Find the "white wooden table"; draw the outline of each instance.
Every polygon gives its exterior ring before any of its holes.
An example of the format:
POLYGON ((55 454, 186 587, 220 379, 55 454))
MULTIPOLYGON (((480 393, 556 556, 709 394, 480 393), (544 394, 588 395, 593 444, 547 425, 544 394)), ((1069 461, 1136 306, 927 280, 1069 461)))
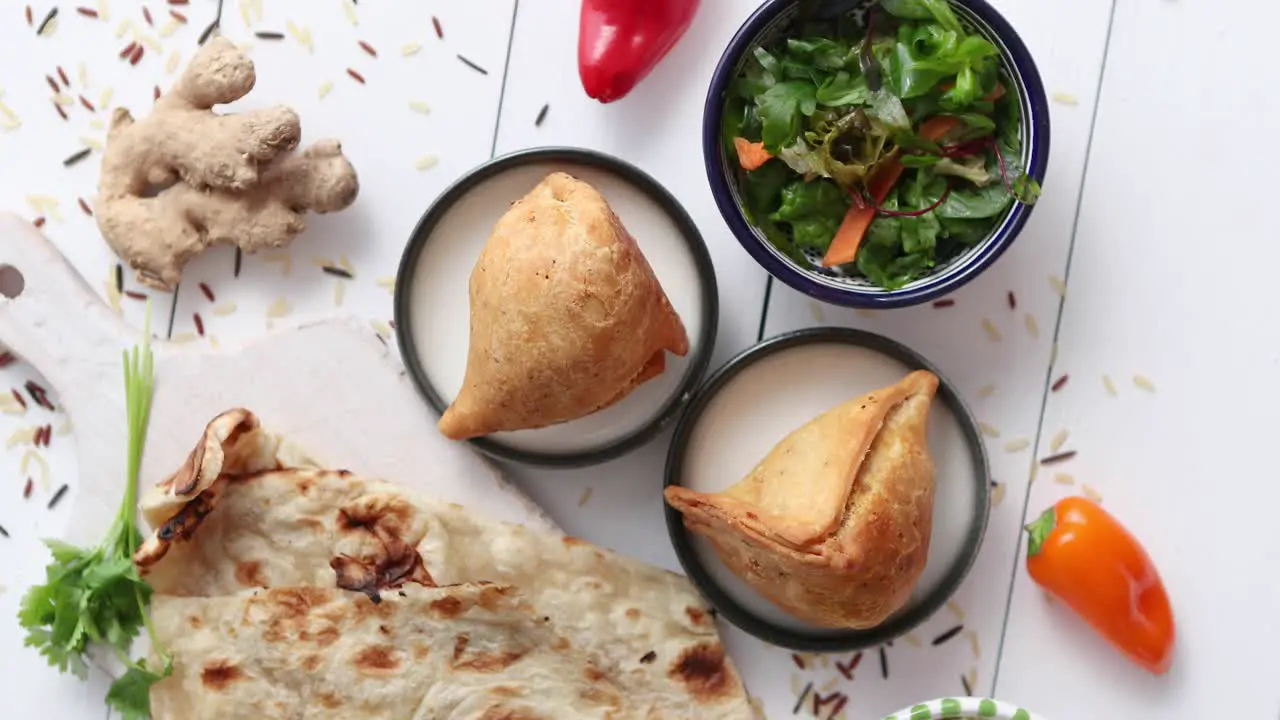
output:
MULTIPOLYGON (((1276 151, 1268 138, 1280 96, 1265 90, 1279 5, 1228 0, 995 0, 1031 48, 1053 99, 1052 157, 1044 197, 1018 243, 988 273, 955 295, 956 306, 861 314, 821 305, 768 280, 722 225, 706 186, 698 137, 707 80, 723 46, 756 3, 752 0, 707 0, 688 34, 652 76, 623 101, 604 107, 584 97, 576 73, 577 1, 360 2, 354 26, 339 1, 265 0, 246 26, 239 2, 225 0, 223 32, 252 43, 260 83, 244 107, 284 102, 300 111, 306 139, 337 135, 362 175, 361 199, 347 213, 317 219, 291 252, 245 259, 241 276, 233 279, 233 252, 216 250, 192 264, 176 298, 157 297, 162 329, 176 339, 228 343, 266 333, 266 307, 284 297, 295 315, 357 314, 384 330, 393 310, 387 286, 408 233, 429 201, 463 171, 497 154, 538 145, 578 145, 622 156, 654 175, 683 201, 710 245, 723 297, 716 365, 763 336, 821 323, 863 327, 901 340, 929 356, 961 387, 981 420, 1000 436, 988 438, 999 490, 981 559, 950 607, 891 647, 868 652, 848 682, 829 658, 808 657, 802 670, 789 654, 725 628, 729 648, 772 718, 789 717, 797 689, 810 681, 849 692, 848 718, 874 718, 916 701, 971 690, 1015 702, 1054 718, 1214 717, 1273 718, 1279 713, 1280 545, 1271 528, 1280 486, 1268 450, 1280 423, 1280 330, 1266 277, 1280 262, 1280 233, 1271 217, 1276 151), (1147 544, 1175 601, 1180 637, 1174 669, 1158 680, 1133 669, 1030 583, 1021 566, 1021 525, 1050 503, 1069 493, 1095 493, 1147 544), (1063 430, 1078 458, 1037 474, 1031 468, 1063 430), (314 53, 294 40, 252 40, 254 30, 285 31, 290 21, 314 37, 314 53), (345 259, 356 269, 353 283, 321 274, 315 263, 345 259), (935 647, 932 639, 959 623, 964 632, 935 647), (440 162, 420 172, 414 161, 430 153, 440 162), (195 338, 193 314, 202 315, 208 336, 195 338), (484 76, 457 60, 458 53, 488 70, 484 76), (984 318, 999 330, 1000 341, 983 332, 984 318), (359 49, 360 39, 378 49, 376 60, 359 49), (346 76, 348 66, 364 74, 365 86, 346 76), (1150 379, 1156 391, 1138 388, 1134 376, 1150 379), (429 115, 411 110, 411 101, 430 104, 429 115), (338 308, 334 285, 348 282, 338 308)), ((168 6, 150 1, 157 27, 147 28, 137 2, 84 3, 109 10, 110 20, 83 17, 63 3, 55 32, 37 38, 16 1, 0 7, 0 100, 17 113, 22 126, 0 131, 0 208, 47 217, 46 233, 105 296, 116 263, 76 199, 93 203, 98 155, 67 169, 61 159, 102 138, 106 113, 71 105, 66 123, 56 114, 44 76, 63 66, 75 94, 145 110, 154 86, 168 87, 170 54, 185 60, 216 11, 214 0, 194 0, 183 9, 191 22, 162 37, 168 6), (135 67, 119 61, 116 28, 125 17, 157 43, 135 67), (57 199, 57 210, 32 208, 42 195, 57 199)), ((40 578, 46 559, 38 540, 63 531, 68 506, 44 507, 58 485, 75 486, 74 433, 54 414, 10 409, 0 417, 0 437, 45 422, 60 430, 35 461, 22 444, 0 453, 0 594, 0 647, 6 718, 99 718, 106 682, 61 678, 22 644, 14 616, 23 588, 40 578), (36 479, 32 498, 21 498, 28 475, 36 479)), ((661 520, 660 483, 664 437, 626 458, 585 471, 510 472, 568 531, 656 563, 676 567, 661 520)), ((20 362, 0 371, 0 391, 38 377, 20 362)), ((139 321, 143 303, 123 298, 125 316, 139 321)), ((35 4, 36 23, 49 4, 35 4)))

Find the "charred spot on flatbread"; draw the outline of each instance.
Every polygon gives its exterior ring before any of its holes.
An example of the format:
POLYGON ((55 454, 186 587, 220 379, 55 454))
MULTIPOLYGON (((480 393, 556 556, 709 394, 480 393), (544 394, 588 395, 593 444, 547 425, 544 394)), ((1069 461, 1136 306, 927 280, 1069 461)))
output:
POLYGON ((466 670, 482 673, 499 673, 516 662, 526 654, 525 649, 513 649, 490 651, 469 649, 472 640, 468 634, 462 633, 455 638, 453 653, 450 662, 450 667, 455 670, 466 670))
POLYGON ((360 650, 352 660, 352 665, 360 672, 373 674, 394 672, 400 669, 402 664, 401 653, 391 646, 387 645, 373 645, 360 650))
POLYGON ((336 522, 339 532, 344 534, 365 533, 375 540, 376 551, 358 557, 346 554, 339 554, 331 559, 330 564, 336 575, 336 583, 339 588, 362 593, 375 603, 381 602, 380 591, 399 587, 410 582, 434 588, 435 582, 417 550, 405 540, 415 510, 404 498, 373 494, 339 509, 336 522))
POLYGON ((696 701, 709 702, 728 697, 735 693, 738 685, 731 668, 727 663, 723 647, 718 643, 707 643, 696 644, 684 650, 669 669, 669 675, 675 680, 681 683, 696 701))
POLYGON ((201 682, 207 688, 214 691, 225 691, 231 684, 244 677, 244 671, 229 660, 220 659, 208 662, 203 667, 201 673, 201 682))

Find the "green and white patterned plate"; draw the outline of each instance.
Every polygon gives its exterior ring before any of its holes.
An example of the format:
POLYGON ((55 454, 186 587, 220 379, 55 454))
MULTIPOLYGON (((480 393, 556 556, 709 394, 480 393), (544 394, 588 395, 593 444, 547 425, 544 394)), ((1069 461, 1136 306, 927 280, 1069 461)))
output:
POLYGON ((1035 715, 1026 710, 1005 702, 986 698, 962 697, 937 699, 905 708, 887 716, 883 720, 967 720, 971 719, 1010 720, 1046 720, 1043 716, 1035 715))

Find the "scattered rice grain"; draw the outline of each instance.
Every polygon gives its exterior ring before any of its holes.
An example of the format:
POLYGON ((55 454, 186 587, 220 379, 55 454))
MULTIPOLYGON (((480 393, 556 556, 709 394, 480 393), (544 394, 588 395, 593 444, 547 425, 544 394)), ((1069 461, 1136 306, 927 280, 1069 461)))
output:
POLYGON ((394 295, 396 282, 396 278, 393 276, 384 276, 376 279, 376 285, 386 290, 390 293, 394 295))
POLYGON ((63 67, 59 65, 60 66, 56 66, 56 71, 62 83, 63 87, 68 88, 70 87, 70 81, 68 76, 66 72, 63 67))
POLYGON ((284 317, 291 312, 291 307, 288 302, 284 297, 278 297, 267 309, 266 314, 269 319, 275 319, 284 317))
POLYGON ((328 265, 321 266, 322 271, 327 274, 346 279, 353 279, 353 274, 345 268, 328 265))
POLYGON ((60 93, 53 95, 53 101, 57 104, 66 107, 76 104, 76 100, 67 94, 60 93))
POLYGON ((996 391, 996 386, 992 384, 981 386, 977 393, 979 398, 987 398, 993 395, 996 391))
POLYGON ((1009 306, 1011 310, 1016 310, 1017 304, 1016 297, 1014 291, 1010 290, 1007 294, 1007 301, 1009 306))
POLYGON ((932 302, 932 307, 937 308, 947 308, 951 307, 955 305, 955 299, 945 298, 943 299, 936 300, 932 302))
POLYGON ((234 313, 237 308, 236 304, 232 302, 225 302, 214 307, 212 311, 213 315, 220 317, 228 316, 234 313))
POLYGON ((154 24, 152 16, 149 9, 144 5, 142 8, 142 14, 145 21, 149 26, 153 26, 154 24))
POLYGON ((198 312, 193 314, 193 321, 197 335, 201 337, 205 336, 205 330, 203 320, 198 312))
POLYGON ((333 301, 335 307, 342 307, 344 299, 346 283, 339 281, 334 284, 333 301))
POLYGON ((141 35, 140 38, 143 44, 152 51, 160 55, 163 51, 162 44, 154 37, 147 35, 141 35))
POLYGON ((1057 453, 1063 446, 1069 437, 1069 433, 1066 428, 1062 428, 1055 433, 1051 440, 1049 449, 1051 453, 1057 453))
POLYGON ((998 429, 985 422, 979 422, 978 425, 981 432, 985 435, 992 438, 996 438, 1000 437, 1000 433, 998 429))
POLYGON ((61 89, 58 84, 56 80, 50 75, 46 74, 45 77, 47 83, 52 90, 55 94, 55 96, 61 93, 61 89))
POLYGON ((1002 502, 1006 493, 1006 486, 1003 484, 999 484, 992 489, 991 498, 991 503, 992 507, 998 507, 1002 502))
POLYGON ((217 298, 208 284, 204 282, 199 282, 199 288, 204 296, 206 297, 209 302, 215 302, 217 298))
POLYGON ((320 84, 317 94, 319 99, 323 99, 333 89, 333 85, 332 81, 326 80, 320 84))
POLYGON ((339 261, 338 265, 354 278, 354 267, 349 258, 344 254, 339 256, 339 261))
POLYGON ((34 483, 33 478, 27 477, 23 490, 23 500, 28 499, 31 497, 34 487, 34 483))
POLYGON ((1065 297, 1066 291, 1066 286, 1064 281, 1057 275, 1049 275, 1049 282, 1053 290, 1061 297, 1065 297))
POLYGON ((255 37, 262 40, 270 40, 274 41, 278 40, 282 40, 286 37, 285 34, 277 31, 257 31, 253 33, 255 37))
POLYGON ((889 670, 886 651, 884 645, 879 646, 879 655, 882 678, 887 680, 889 676, 889 670))
POLYGON ((400 49, 401 54, 406 57, 416 55, 422 48, 422 44, 415 41, 403 45, 400 49))
POLYGON ((423 171, 435 167, 438 162, 438 157, 433 154, 427 154, 419 157, 414 163, 415 170, 423 171))
POLYGON ((33 222, 34 227, 39 228, 43 227, 47 221, 46 217, 42 215, 35 218, 33 222))
POLYGON ((148 296, 144 293, 132 290, 126 290, 123 295, 131 299, 144 302, 148 300, 148 296))
POLYGON ((350 0, 343 0, 342 5, 344 13, 351 25, 358 26, 358 17, 354 3, 350 0))
POLYGON ((47 509, 52 510, 57 506, 69 490, 69 486, 65 483, 58 488, 47 504, 47 509))
POLYGON ((9 437, 6 442, 6 449, 12 449, 24 445, 34 445, 36 434, 39 429, 37 426, 33 426, 16 429, 9 437))
POLYGON ((170 341, 174 344, 186 344, 194 341, 196 337, 194 333, 188 331, 184 331, 179 333, 174 334, 170 341))
POLYGON ((973 692, 969 681, 966 675, 962 674, 960 677, 965 696, 972 696, 973 692))
POLYGON ((113 88, 109 87, 104 89, 100 94, 97 106, 102 108, 107 109, 113 96, 113 88))
POLYGON ((1000 332, 991 320, 983 317, 982 324, 983 329, 991 341, 999 342, 1002 338, 1000 332))
POLYGON ((1108 374, 1102 374, 1102 383, 1108 395, 1115 397, 1119 396, 1117 390, 1112 380, 1108 374))
POLYGON ((366 84, 366 81, 363 75, 351 68, 347 68, 346 71, 349 76, 361 84, 366 84))
POLYGON ((950 612, 954 615, 959 622, 963 623, 966 617, 964 612, 960 605, 953 600, 948 600, 946 606, 950 612))
POLYGON ((798 697, 792 713, 794 715, 799 713, 801 709, 805 706, 805 702, 813 690, 813 683, 809 682, 804 686, 803 690, 798 697))
POLYGON ((26 21, 29 27, 33 25, 33 14, 32 9, 30 5, 26 5, 24 13, 26 21))
POLYGON ((48 490, 50 485, 50 472, 48 464, 46 460, 41 453, 34 449, 28 449, 24 453, 20 463, 20 475, 30 475, 30 465, 35 464, 39 471, 36 475, 42 490, 48 490))
POLYGON ((136 44, 129 57, 129 62, 131 66, 136 66, 144 54, 145 46, 140 44, 136 44))
POLYGON ((16 123, 20 123, 20 118, 10 107, 2 102, 0 102, 0 114, 2 114, 11 122, 16 123))
POLYGON ((477 72, 483 75, 489 75, 488 71, 476 63, 467 58, 461 54, 457 54, 455 57, 465 65, 477 72))
POLYGON ((1025 438, 1016 438, 1005 443, 1004 448, 1007 452, 1013 453, 1020 452, 1026 449, 1030 446, 1030 441, 1025 438))
POLYGON ((868 319, 875 319, 877 316, 875 311, 863 308, 859 308, 855 310, 855 314, 856 314, 860 317, 868 319))
POLYGON ((1059 472, 1061 473, 1055 473, 1053 477, 1053 481, 1058 484, 1066 486, 1071 486, 1075 484, 1075 478, 1071 474, 1059 472))
POLYGON ((1074 106, 1078 105, 1078 100, 1076 96, 1072 94, 1063 92, 1053 92, 1050 98, 1055 102, 1065 105, 1074 106))
POLYGON ((372 320, 370 324, 377 335, 384 339, 386 339, 390 337, 392 333, 390 326, 386 322, 379 320, 372 320))
POLYGON ((1038 339, 1040 334, 1038 323, 1034 315, 1030 313, 1026 313, 1024 320, 1025 326, 1028 333, 1033 339, 1038 339))
POLYGON ((79 102, 88 110, 91 112, 97 112, 95 107, 82 93, 78 97, 79 102))
POLYGON ((93 212, 87 201, 83 197, 78 197, 77 200, 79 206, 83 212, 87 215, 91 217, 93 216, 93 212))
POLYGON ((240 0, 238 4, 238 8, 243 24, 248 28, 252 23, 249 4, 247 0, 240 0))
POLYGON ((172 18, 156 32, 162 38, 166 38, 172 35, 183 24, 175 18, 172 18))
POLYGON ((92 148, 85 148, 65 158, 61 163, 66 167, 71 167, 88 157, 92 152, 92 148))
POLYGON ((109 9, 105 0, 97 0, 96 5, 101 19, 105 21, 110 19, 110 14, 109 9))
POLYGON ((121 20, 118 24, 114 32, 114 36, 118 39, 122 38, 129 32, 132 27, 132 22, 126 18, 121 20))
POLYGON ((908 645, 918 648, 923 646, 923 641, 914 633, 907 633, 904 638, 908 645))
POLYGON ((364 40, 360 40, 357 44, 363 51, 372 57, 376 58, 378 54, 375 48, 370 44, 364 40))
POLYGON ((56 20, 60 9, 55 5, 46 15, 36 29, 36 35, 41 36, 45 35, 47 30, 50 35, 56 28, 56 20))
POLYGON ((428 114, 431 112, 431 108, 426 102, 418 101, 409 101, 409 108, 414 111, 423 114, 428 114))
POLYGON ((288 250, 281 250, 266 254, 264 257, 264 262, 269 263, 280 263, 283 276, 287 277, 291 275, 292 265, 292 257, 288 250))
POLYGON ((286 28, 291 35, 310 52, 314 52, 314 42, 309 28, 299 27, 290 20, 286 23, 286 28))
POLYGON ((549 111, 549 102, 541 108, 535 120, 535 127, 540 127, 544 122, 549 111))
POLYGON ((212 349, 217 350, 221 348, 220 342, 217 336, 211 333, 208 337, 209 344, 212 349))
POLYGON ((433 28, 436 34, 439 39, 444 39, 443 31, 441 23, 436 16, 432 16, 431 20, 433 28))
POLYGON ((115 288, 117 292, 121 292, 123 289, 123 267, 121 263, 117 262, 114 269, 114 274, 115 288))
POLYGON ((188 24, 189 20, 186 15, 174 9, 170 9, 169 13, 172 18, 176 21, 182 24, 188 24))
POLYGON ((1069 375, 1064 374, 1054 381, 1050 388, 1052 392, 1058 392, 1068 383, 1069 375))
POLYGON ((959 624, 947 630, 934 638, 931 644, 934 646, 938 646, 943 644, 952 639, 965 630, 963 624, 959 624))
POLYGON ((1050 465, 1068 461, 1077 455, 1077 451, 1073 450, 1053 454, 1043 458, 1039 462, 1040 465, 1050 465))
POLYGON ((1101 503, 1103 500, 1101 493, 1086 483, 1081 485, 1081 491, 1087 498, 1097 503, 1101 503))
POLYGON ((81 6, 76 8, 76 10, 80 15, 91 18, 99 18, 99 12, 95 9, 81 6))
POLYGON ((0 535, 1 535, 6 538, 9 538, 10 536, 9 532, 2 526, 0 526, 0 535))
POLYGON ((1133 384, 1138 388, 1147 392, 1154 393, 1156 390, 1154 383, 1146 377, 1140 374, 1135 374, 1133 377, 1133 384))
POLYGON ((65 436, 70 434, 72 430, 72 424, 70 419, 66 419, 59 425, 55 431, 55 434, 59 436, 65 436))
POLYGON ((240 276, 242 268, 243 253, 241 248, 237 247, 234 254, 234 260, 233 277, 237 278, 240 276))
POLYGON ((809 305, 810 313, 815 323, 823 323, 824 319, 823 312, 820 304, 815 300, 810 300, 809 305))

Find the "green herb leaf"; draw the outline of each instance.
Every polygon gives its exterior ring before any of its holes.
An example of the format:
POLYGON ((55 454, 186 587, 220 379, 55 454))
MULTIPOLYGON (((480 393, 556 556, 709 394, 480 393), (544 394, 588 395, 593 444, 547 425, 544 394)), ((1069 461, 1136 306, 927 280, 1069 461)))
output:
POLYGON ((868 100, 870 93, 865 77, 852 75, 846 71, 841 71, 826 79, 816 92, 816 99, 819 104, 829 107, 842 107, 863 104, 868 100))
POLYGON ((1005 211, 1014 200, 1002 183, 992 183, 984 187, 971 190, 955 189, 935 212, 942 217, 960 219, 993 218, 1005 211))
POLYGON ((166 661, 159 673, 150 670, 143 659, 131 664, 126 673, 112 683, 106 697, 107 705, 121 714, 123 720, 150 720, 150 689, 156 683, 172 674, 172 661, 166 661))
POLYGON ((792 237, 797 246, 823 251, 829 246, 851 202, 848 195, 837 185, 829 180, 819 179, 809 182, 798 180, 790 183, 781 190, 782 203, 780 209, 771 215, 771 219, 790 225, 792 237))
POLYGON ((758 110, 762 125, 762 139, 766 149, 775 154, 782 148, 789 145, 799 136, 802 115, 811 115, 816 109, 816 89, 813 84, 802 82, 782 82, 771 87, 757 98, 758 110))

